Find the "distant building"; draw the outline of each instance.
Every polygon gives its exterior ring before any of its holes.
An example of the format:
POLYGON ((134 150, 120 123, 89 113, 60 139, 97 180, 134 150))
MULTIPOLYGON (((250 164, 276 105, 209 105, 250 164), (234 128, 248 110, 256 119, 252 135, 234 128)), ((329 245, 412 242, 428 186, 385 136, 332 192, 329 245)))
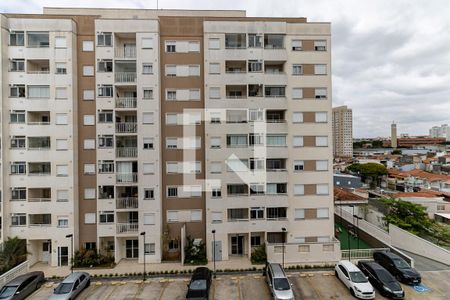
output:
POLYGON ((433 138, 444 138, 447 140, 445 141, 450 141, 450 127, 448 124, 444 124, 440 126, 435 126, 430 129, 429 132, 429 136, 433 138))
POLYGON ((342 106, 333 108, 333 129, 334 157, 353 157, 353 145, 352 122, 352 109, 347 108, 347 106, 342 106))
POLYGON ((397 127, 395 123, 392 123, 391 126, 391 147, 396 148, 397 148, 398 144, 397 146, 397 127))
POLYGON ((428 145, 432 145, 441 144, 445 142, 445 138, 440 138, 420 137, 412 137, 408 138, 395 138, 395 144, 391 141, 384 141, 383 144, 384 147, 390 147, 394 148, 401 147, 411 147, 428 145))
POLYGON ((333 175, 334 181, 334 186, 337 187, 347 188, 351 188, 355 189, 360 188, 364 185, 363 184, 360 177, 355 176, 347 174, 335 174, 333 175))

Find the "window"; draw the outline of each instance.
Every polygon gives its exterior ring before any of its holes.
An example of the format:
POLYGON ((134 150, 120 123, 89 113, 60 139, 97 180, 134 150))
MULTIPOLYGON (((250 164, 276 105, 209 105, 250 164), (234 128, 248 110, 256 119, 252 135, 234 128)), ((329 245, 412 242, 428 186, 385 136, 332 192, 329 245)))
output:
POLYGON ((156 251, 155 253, 156 246, 155 248, 155 243, 145 243, 144 246, 144 254, 147 255, 155 255, 156 251))
POLYGON ((68 165, 56 165, 56 176, 63 177, 67 177, 68 175, 68 165))
POLYGON ((314 47, 315 51, 326 51, 326 41, 324 40, 316 40, 318 41, 314 41, 314 47))
POLYGON ((323 247, 323 252, 334 252, 334 244, 323 244, 322 249, 323 247))
POLYGON ((96 165, 94 164, 84 164, 84 174, 91 175, 96 173, 96 165))
POLYGON ((286 194, 287 192, 287 184, 285 183, 267 183, 266 188, 266 194, 276 195, 279 194, 286 194))
POLYGON ((293 162, 294 167, 294 171, 303 171, 304 169, 304 161, 302 160, 294 160, 294 164, 293 162))
POLYGON ((27 196, 27 191, 25 187, 16 187, 11 189, 11 200, 16 200, 14 201, 21 200, 26 200, 27 196))
POLYGON ((284 48, 284 35, 280 34, 265 34, 264 37, 264 45, 266 49, 280 49, 284 48))
POLYGON ((49 47, 49 33, 47 32, 32 32, 28 31, 27 34, 27 40, 28 44, 27 45, 28 47, 37 48, 49 47))
POLYGON ((84 117, 84 125, 90 126, 91 125, 95 125, 95 116, 93 115, 86 115, 82 116, 84 117))
POLYGON ((176 67, 176 65, 167 65, 165 66, 166 76, 171 76, 169 77, 176 76, 177 76, 176 67))
POLYGON ((215 187, 217 188, 212 188, 212 198, 221 198, 221 188, 219 187, 215 187))
POLYGON ((166 124, 169 125, 177 125, 178 121, 177 120, 178 117, 176 113, 167 113, 166 116, 166 124))
POLYGON ((266 139, 267 141, 267 146, 286 146, 286 135, 267 135, 266 139))
POLYGON ((272 208, 267 208, 266 212, 267 214, 267 219, 286 219, 287 215, 287 213, 286 215, 287 209, 284 207, 270 207, 272 208))
POLYGON ((9 37, 9 45, 12 46, 24 46, 24 32, 22 31, 11 31, 9 37))
POLYGON ((264 110, 262 109, 249 109, 248 112, 248 117, 250 122, 261 121, 265 120, 264 119, 264 110))
POLYGON ((10 71, 13 72, 21 72, 25 71, 25 60, 23 59, 11 59, 10 64, 10 71))
POLYGON ((178 197, 178 188, 176 187, 167 187, 167 197, 178 197))
POLYGON ((68 148, 68 140, 66 139, 56 139, 56 150, 67 150, 68 148))
POLYGON ((328 137, 326 136, 316 136, 315 141, 315 145, 318 147, 327 147, 328 145, 328 137))
POLYGON ((30 84, 27 88, 28 96, 30 98, 50 98, 50 87, 48 86, 30 86, 30 84))
POLYGON ((295 64, 293 66, 293 75, 303 75, 303 65, 295 64))
POLYGON ((95 224, 96 222, 96 213, 85 213, 84 218, 84 223, 87 224, 95 224))
POLYGON ((145 124, 153 124, 154 122, 154 113, 152 112, 144 112, 143 115, 143 119, 142 123, 145 124))
POLYGON ((86 150, 90 150, 95 149, 95 139, 84 139, 84 149, 86 150))
POLYGON ((189 219, 193 222, 200 222, 202 219, 202 211, 200 210, 191 210, 191 219, 189 219))
POLYGON ((210 63, 209 66, 209 74, 220 74, 220 63, 210 63))
POLYGON ((112 60, 100 60, 98 63, 98 67, 97 71, 100 72, 113 72, 113 64, 112 60))
POLYGON ((177 99, 176 96, 177 93, 176 90, 167 90, 166 93, 166 100, 175 100, 177 99))
POLYGON ((153 200, 154 198, 154 189, 152 188, 146 188, 148 189, 144 189, 144 200, 153 200))
POLYGON ((264 170, 265 168, 265 159, 257 158, 250 158, 249 161, 249 169, 252 170, 264 170))
POLYGON ((327 112, 316 112, 315 115, 315 122, 318 123, 326 123, 327 121, 327 112))
POLYGON ((304 195, 304 185, 302 184, 295 184, 294 187, 294 195, 304 195))
POLYGON ((200 90, 198 89, 190 89, 189 92, 189 99, 192 100, 200 100, 200 90))
POLYGON ((12 162, 11 165, 11 174, 26 174, 26 163, 24 162, 12 162))
POLYGON ((294 219, 297 220, 305 219, 305 210, 303 209, 295 209, 294 212, 294 219))
POLYGON ((248 34, 248 47, 251 48, 262 48, 263 36, 259 34, 248 34))
POLYGON ((221 138, 219 137, 211 137, 210 142, 210 147, 214 149, 219 149, 221 146, 221 138))
POLYGON ((143 90, 143 99, 153 99, 153 89, 145 88, 143 90))
POLYGON ((143 63, 142 68, 142 73, 145 74, 153 74, 153 65, 150 63, 143 63))
POLYGON ((167 222, 178 222, 178 211, 172 211, 168 210, 167 213, 167 222))
POLYGON ((90 65, 85 65, 87 66, 83 66, 83 72, 83 76, 94 76, 94 66, 90 65))
POLYGON ((112 85, 99 85, 98 90, 98 96, 101 97, 112 97, 113 95, 113 89, 112 85))
POLYGON ((98 114, 98 122, 101 123, 112 123, 113 121, 113 112, 111 111, 100 111, 98 114))
POLYGON ((317 184, 316 187, 316 194, 319 195, 328 195, 329 193, 329 188, 328 184, 317 184))
POLYGON ((200 76, 200 66, 198 65, 189 65, 188 68, 188 72, 189 76, 200 76))
POLYGON ((83 90, 83 100, 94 100, 95 98, 94 90, 83 90))
POLYGON ((16 214, 11 214, 11 226, 24 226, 27 224, 26 221, 26 214, 24 213, 14 213, 16 214))
POLYGON ((315 88, 315 99, 326 99, 327 97, 327 89, 325 88, 315 88))
POLYGON ((221 112, 211 112, 210 115, 210 122, 213 124, 220 124, 221 122, 221 112))
POLYGON ((20 98, 24 98, 26 95, 25 89, 25 85, 14 85, 10 87, 10 97, 20 98))
POLYGON ((250 210, 250 219, 264 219, 264 212, 265 208, 263 207, 251 207, 250 210))
POLYGON ((108 32, 103 32, 105 33, 99 33, 97 36, 97 46, 112 46, 112 33, 108 32))
POLYGON ((210 172, 214 174, 217 174, 222 172, 222 163, 220 162, 211 162, 210 165, 210 172))
POLYGON ((316 160, 316 171, 327 171, 328 169, 328 160, 316 160))
POLYGON ((98 165, 99 169, 99 173, 102 174, 110 173, 114 173, 114 161, 112 160, 99 160, 98 165))
POLYGON ((10 123, 15 123, 19 124, 21 123, 25 123, 25 111, 12 111, 10 114, 10 123))
POLYGON ((67 88, 63 87, 57 87, 55 90, 55 99, 67 99, 67 88))
POLYGON ((12 149, 16 149, 25 148, 26 146, 26 140, 25 136, 14 136, 12 137, 11 138, 11 147, 12 149))
POLYGON ((152 138, 143 138, 143 149, 147 150, 154 149, 154 139, 152 138))
POLYGON ((110 148, 114 147, 114 139, 112 135, 102 135, 98 137, 98 147, 101 148, 110 148))
POLYGON ((92 250, 96 249, 96 242, 87 242, 85 243, 84 244, 84 248, 87 250, 92 250))
POLYGON ((143 163, 143 174, 154 174, 155 172, 155 164, 153 163, 143 163))
POLYGON ((177 149, 177 147, 178 139, 176 138, 166 138, 166 148, 171 149, 177 149))
POLYGON ((172 53, 176 52, 176 42, 174 41, 166 41, 165 44, 166 48, 166 52, 172 53))
POLYGON ((223 213, 221 212, 211 212, 211 217, 212 223, 222 223, 223 219, 223 213))
POLYGON ((82 42, 82 51, 86 52, 90 52, 94 51, 94 42, 92 41, 86 40, 82 42))
POLYGON ((147 37, 143 37, 141 41, 142 41, 142 48, 145 49, 152 49, 153 47, 153 38, 147 37))
POLYGON ((143 215, 144 225, 155 225, 155 214, 153 213, 144 213, 143 215))
POLYGON ((317 211, 317 218, 320 219, 328 219, 329 217, 329 209, 327 208, 318 208, 317 211))
POLYGON ((315 64, 314 67, 314 74, 317 75, 325 75, 327 74, 326 65, 324 64, 315 64))
POLYGON ((200 52, 200 42, 198 41, 190 41, 189 40, 188 45, 189 52, 200 52))
POLYGON ((220 39, 218 38, 209 38, 208 44, 208 48, 211 49, 220 49, 220 39))
POLYGON ((263 62, 260 60, 249 60, 248 63, 248 71, 251 72, 262 72, 263 70, 263 62))
POLYGON ((293 88, 292 91, 292 99, 303 99, 303 89, 301 88, 293 88))
POLYGON ((252 236, 250 237, 251 247, 256 247, 261 245, 261 236, 257 235, 258 236, 252 236))
POLYGON ((292 40, 292 51, 300 51, 304 50, 302 48, 302 40, 294 39, 296 40, 292 40))
POLYGON ((179 247, 179 241, 175 239, 171 239, 170 241, 169 239, 168 246, 168 250, 171 251, 178 251, 179 247))
POLYGON ((67 228, 68 226, 68 218, 66 217, 57 217, 57 227, 60 228, 67 228))
POLYGON ((96 195, 96 189, 94 188, 85 188, 84 191, 84 199, 95 199, 96 195))
POLYGON ((55 39, 55 48, 66 48, 67 46, 66 37, 62 36, 56 36, 55 39))
POLYGON ((57 202, 67 202, 69 198, 69 194, 68 190, 57 190, 56 193, 57 198, 57 202))
POLYGON ((246 135, 227 135, 227 146, 230 147, 245 147, 248 145, 248 141, 247 140, 248 136, 246 135))
POLYGON ((242 49, 246 48, 246 34, 244 33, 227 33, 229 34, 225 34, 225 47, 228 49, 242 49))
POLYGON ((212 99, 220 99, 220 87, 210 87, 209 90, 209 97, 212 99))

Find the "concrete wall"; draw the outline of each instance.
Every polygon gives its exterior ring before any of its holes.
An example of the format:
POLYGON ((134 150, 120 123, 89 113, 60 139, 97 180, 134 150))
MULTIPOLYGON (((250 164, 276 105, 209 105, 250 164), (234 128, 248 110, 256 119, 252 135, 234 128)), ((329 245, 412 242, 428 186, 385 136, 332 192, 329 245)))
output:
MULTIPOLYGON (((315 263, 320 264, 333 264, 341 259, 340 245, 338 241, 333 241, 329 243, 289 243, 285 244, 285 249, 284 262, 287 264, 296 264, 300 262, 304 264, 311 264, 315 263), (309 251, 304 251, 308 248, 309 246, 309 251), (332 251, 323 251, 327 249, 332 251)), ((281 263, 283 258, 282 255, 283 244, 266 244, 267 261, 272 262, 277 262, 281 263)))

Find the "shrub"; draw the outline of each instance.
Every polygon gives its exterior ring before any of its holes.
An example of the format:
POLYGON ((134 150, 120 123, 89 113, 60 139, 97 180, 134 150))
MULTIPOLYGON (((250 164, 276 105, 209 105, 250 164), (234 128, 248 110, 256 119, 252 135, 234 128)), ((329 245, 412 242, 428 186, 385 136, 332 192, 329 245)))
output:
POLYGON ((196 242, 193 237, 188 236, 187 239, 187 244, 185 247, 185 259, 184 263, 186 264, 197 265, 205 264, 208 262, 206 256, 206 246, 204 242, 202 241, 196 242))
POLYGON ((261 244, 253 249, 251 255, 251 260, 252 264, 263 264, 267 262, 267 257, 265 244, 261 244))
POLYGON ((74 267, 86 267, 105 266, 109 266, 114 265, 114 256, 99 254, 96 249, 87 250, 83 248, 76 252, 73 261, 74 267))

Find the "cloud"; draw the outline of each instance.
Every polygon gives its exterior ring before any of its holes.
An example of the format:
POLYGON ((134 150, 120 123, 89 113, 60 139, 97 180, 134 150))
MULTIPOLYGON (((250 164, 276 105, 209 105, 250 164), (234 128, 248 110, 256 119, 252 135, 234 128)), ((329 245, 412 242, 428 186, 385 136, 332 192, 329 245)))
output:
MULTIPOLYGON (((446 0, 421 1, 395 0, 362 1, 358 0, 264 0, 159 0, 159 7, 166 9, 246 9, 248 16, 305 16, 311 21, 332 21, 332 31, 333 102, 334 106, 345 104, 353 108, 354 136, 388 136, 390 132, 390 123, 394 120, 398 122, 399 132, 407 132, 411 134, 426 134, 430 127, 444 123, 450 123, 450 30, 450 6, 446 0)), ((71 0, 25 0, 23 1, 2 1, 0 9, 4 12, 42 13, 42 6, 114 7, 155 8, 157 0, 147 1, 141 0, 121 1, 115 0, 103 1, 79 0, 75 3, 71 0)))

